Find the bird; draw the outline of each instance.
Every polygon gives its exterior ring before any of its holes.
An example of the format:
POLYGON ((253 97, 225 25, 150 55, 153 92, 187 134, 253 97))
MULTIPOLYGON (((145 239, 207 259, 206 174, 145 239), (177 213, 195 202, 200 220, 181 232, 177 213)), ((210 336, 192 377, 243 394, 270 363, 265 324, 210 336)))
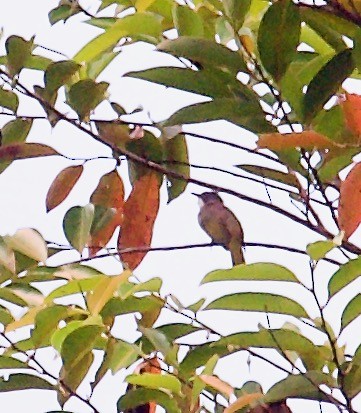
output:
POLYGON ((240 264, 245 263, 242 247, 244 240, 244 235, 242 227, 239 221, 232 211, 225 206, 220 196, 215 192, 205 192, 201 194, 192 193, 199 198, 200 211, 198 215, 198 221, 202 229, 211 237, 213 242, 220 244, 231 253, 232 261, 233 266, 240 264))

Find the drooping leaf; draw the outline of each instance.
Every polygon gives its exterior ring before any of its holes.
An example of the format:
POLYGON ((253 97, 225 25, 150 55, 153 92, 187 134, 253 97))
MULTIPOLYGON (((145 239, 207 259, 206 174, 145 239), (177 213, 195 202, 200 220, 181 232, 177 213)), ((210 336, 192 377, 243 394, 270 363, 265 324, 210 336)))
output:
POLYGON ((120 235, 118 239, 118 250, 121 256, 122 260, 126 262, 130 269, 136 268, 147 254, 146 248, 150 247, 152 237, 154 222, 158 213, 159 203, 159 182, 155 173, 149 173, 139 178, 134 184, 133 189, 129 197, 124 206, 124 221, 120 235), (128 248, 145 248, 145 251, 131 252, 121 251, 128 248))
POLYGON ((129 126, 113 122, 95 122, 97 128, 100 136, 103 141, 110 144, 110 145, 114 145, 118 147, 123 148, 126 143, 131 140, 130 135, 129 126))
POLYGON ((90 293, 87 297, 87 306, 89 310, 92 315, 98 315, 103 308, 106 303, 112 298, 117 291, 121 284, 125 283, 131 275, 130 271, 126 270, 121 274, 116 276, 106 277, 103 278, 90 293))
POLYGON ((213 271, 209 273, 202 279, 201 284, 218 281, 242 280, 249 281, 263 281, 267 280, 272 281, 289 281, 298 283, 298 280, 294 274, 284 266, 272 263, 253 263, 255 264, 243 265, 242 264, 229 269, 213 271))
POLYGON ((61 5, 51 10, 48 15, 50 24, 53 25, 58 22, 62 20, 64 20, 64 22, 73 15, 77 14, 80 10, 80 9, 77 5, 61 4, 61 5))
POLYGON ((346 124, 348 128, 357 138, 357 142, 360 142, 361 134, 361 96, 359 95, 346 93, 345 99, 341 101, 341 106, 345 119, 346 124))
POLYGON ((30 57, 32 52, 33 46, 33 39, 27 41, 21 37, 13 35, 8 37, 5 43, 5 46, 7 54, 7 65, 10 75, 13 76, 17 75, 23 68, 26 64, 26 62, 30 57))
POLYGON ((104 175, 100 180, 90 199, 95 206, 95 211, 90 233, 91 237, 89 243, 90 256, 95 256, 109 241, 117 227, 122 224, 123 220, 124 194, 124 185, 122 180, 116 170, 104 175))
POLYGON ((164 160, 166 169, 181 175, 185 179, 179 179, 171 175, 167 175, 168 187, 167 185, 168 197, 168 203, 175 199, 183 193, 187 185, 187 179, 190 175, 190 170, 187 143, 185 137, 182 135, 178 135, 172 138, 164 140, 163 145, 164 160))
POLYGON ((190 36, 203 37, 204 32, 202 19, 198 15, 195 9, 191 9, 186 5, 178 5, 177 3, 173 10, 174 25, 177 30, 179 36, 190 36))
POLYGON ((357 163, 351 170, 344 181, 342 181, 340 188, 340 196, 338 210, 338 222, 341 230, 345 231, 345 239, 348 239, 358 227, 361 222, 361 163, 357 163))
POLYGON ((342 265, 339 268, 332 276, 329 282, 328 287, 329 293, 331 297, 338 292, 343 288, 348 285, 360 275, 361 271, 361 256, 360 258, 353 259, 342 265))
POLYGON ((0 265, 4 267, 10 271, 11 273, 15 273, 15 256, 14 252, 9 246, 6 242, 3 237, 0 236, 0 265))
MULTIPOLYGON (((163 157, 163 150, 160 139, 156 138, 153 134, 147 131, 142 131, 140 132, 145 135, 139 139, 131 140, 126 144, 126 150, 135 154, 147 161, 151 161, 158 164, 161 164, 163 157)), ((144 175, 147 175, 149 172, 149 168, 145 165, 141 163, 129 159, 128 163, 129 175, 130 180, 132 184, 144 175)), ((156 173, 160 184, 162 180, 162 174, 156 173)))
POLYGON ((14 235, 4 237, 5 242, 11 249, 15 250, 36 261, 45 263, 47 256, 47 246, 45 241, 38 231, 31 228, 24 228, 16 231, 14 235))
POLYGON ((12 112, 16 112, 19 104, 19 100, 17 95, 13 92, 9 90, 6 90, 2 88, 0 88, 0 106, 7 109, 11 110, 12 112))
POLYGON ((258 47, 262 63, 266 69, 274 78, 278 82, 286 72, 287 68, 295 56, 297 47, 299 44, 301 21, 298 7, 290 0, 278 2, 271 5, 264 15, 259 28, 258 39, 258 47))
POLYGON ((18 118, 5 124, 1 130, 2 141, 2 145, 9 145, 24 142, 28 135, 30 131, 33 121, 30 119, 26 119, 18 118))
POLYGON ((60 172, 55 178, 52 183, 47 193, 46 200, 46 207, 47 213, 53 209, 65 200, 75 185, 78 181, 84 169, 83 165, 76 165, 67 167, 60 172))
POLYGON ((69 209, 65 215, 63 221, 63 229, 66 237, 69 242, 80 254, 89 240, 91 225, 93 220, 94 212, 94 206, 91 204, 89 204, 85 206, 76 206, 69 209))
POLYGON ((244 22, 246 15, 250 8, 251 2, 250 0, 225 0, 223 3, 226 15, 231 23, 232 27, 234 28, 236 32, 241 28, 244 22))
POLYGON ((241 71, 247 71, 247 68, 243 58, 238 52, 235 52, 222 45, 215 42, 215 41, 197 37, 187 36, 182 36, 173 40, 166 40, 160 43, 157 47, 158 50, 166 52, 178 57, 183 57, 205 68, 215 68, 226 71, 235 75, 241 71))
POLYGON ((302 148, 312 150, 316 148, 319 149, 328 149, 333 147, 334 143, 326 137, 316 132, 309 130, 311 131, 305 131, 298 133, 290 133, 284 134, 278 133, 264 134, 259 137, 258 144, 258 148, 266 148, 272 150, 283 150, 293 148, 302 148))
POLYGON ((72 85, 69 91, 68 96, 68 102, 71 107, 76 111, 79 116, 80 120, 88 120, 90 114, 105 98, 105 94, 108 88, 109 84, 106 82, 102 82, 98 83, 91 79, 83 79, 72 85))
POLYGON ((310 83, 304 98, 303 108, 304 110, 304 118, 306 122, 311 121, 316 114, 322 109, 324 105, 337 91, 343 82, 352 72, 354 68, 354 63, 352 59, 352 52, 350 49, 346 49, 337 54, 323 66, 319 72, 315 76, 310 83))
POLYGON ((278 295, 266 293, 236 293, 234 294, 226 295, 215 300, 210 303, 205 307, 204 311, 207 310, 217 309, 224 310, 251 311, 267 312, 272 313, 292 315, 296 317, 308 317, 307 313, 301 305, 292 299, 278 295))
POLYGON ((225 410, 224 408, 224 413, 234 413, 238 411, 242 411, 243 409, 242 408, 252 407, 252 410, 246 409, 251 412, 256 409, 257 409, 258 406, 257 401, 259 404, 263 404, 263 393, 260 393, 256 392, 258 393, 247 394, 240 397, 235 401, 229 405, 225 410))
POLYGON ((361 315, 361 294, 357 294, 346 306, 342 314, 341 321, 341 326, 342 330, 346 327, 354 320, 361 315))
POLYGON ((60 61, 52 63, 48 66, 45 72, 44 79, 46 88, 50 93, 54 92, 62 86, 66 84, 76 73, 80 69, 80 65, 76 62, 69 60, 64 61, 60 61))

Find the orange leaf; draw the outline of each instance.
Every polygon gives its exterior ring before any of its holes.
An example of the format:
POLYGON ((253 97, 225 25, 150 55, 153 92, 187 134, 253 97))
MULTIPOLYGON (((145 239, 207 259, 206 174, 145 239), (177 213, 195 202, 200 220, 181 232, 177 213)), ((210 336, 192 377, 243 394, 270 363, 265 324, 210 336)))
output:
POLYGON ((251 394, 246 394, 240 397, 234 402, 227 407, 224 411, 224 413, 233 413, 241 409, 246 406, 250 406, 254 403, 261 400, 264 396, 262 393, 253 393, 251 394))
POLYGON ((357 136, 361 138, 361 96, 359 95, 346 93, 345 100, 341 100, 341 107, 344 113, 346 124, 350 131, 357 136))
POLYGON ((123 206, 124 202, 124 187, 123 182, 116 170, 113 170, 102 177, 99 182, 97 187, 91 196, 90 201, 93 205, 98 205, 110 208, 119 208, 123 206))
POLYGON ((17 143, 15 144, 11 144, 0 147, 0 161, 11 161, 20 159, 24 159, 37 157, 56 155, 60 154, 52 148, 46 145, 38 143, 17 143))
POLYGON ((272 150, 283 150, 293 148, 301 147, 308 150, 316 149, 326 149, 334 146, 334 143, 325 136, 314 131, 306 131, 299 133, 292 133, 286 134, 276 133, 264 134, 260 135, 258 142, 258 148, 266 148, 272 150))
POLYGON ((340 195, 338 211, 338 221, 340 229, 345 232, 345 239, 349 238, 357 228, 361 222, 361 163, 358 163, 351 169, 346 178, 341 184, 340 189, 340 195))
POLYGON ((116 170, 115 170, 105 175, 101 178, 97 187, 94 191, 90 199, 92 204, 114 209, 114 215, 107 221, 106 221, 104 226, 91 233, 91 239, 89 243, 89 253, 90 257, 94 257, 97 253, 100 250, 108 243, 117 227, 121 225, 123 220, 124 196, 124 187, 123 182, 116 170))
POLYGON ((211 387, 212 387, 224 395, 228 398, 230 398, 234 393, 234 388, 229 384, 222 380, 218 377, 214 375, 203 375, 203 374, 199 376, 199 377, 204 383, 211 387))
POLYGON ((46 208, 48 212, 52 210, 62 202, 63 202, 79 179, 84 169, 82 165, 78 165, 76 166, 71 166, 64 169, 59 173, 53 181, 48 191, 46 198, 46 208))
MULTIPOLYGON (((159 180, 156 174, 152 172, 139 178, 134 184, 133 189, 129 197, 124 206, 124 221, 118 241, 118 251, 127 248, 149 247, 151 242, 154 224, 159 208, 159 180)), ((136 252, 124 252, 120 254, 123 261, 126 262, 130 269, 134 269, 138 266, 145 256, 148 251, 140 251, 136 252)))

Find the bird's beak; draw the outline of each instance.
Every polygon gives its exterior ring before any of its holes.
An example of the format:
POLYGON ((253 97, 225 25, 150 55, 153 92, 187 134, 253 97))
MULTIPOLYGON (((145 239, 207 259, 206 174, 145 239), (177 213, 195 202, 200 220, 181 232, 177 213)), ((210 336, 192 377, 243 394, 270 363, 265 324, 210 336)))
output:
POLYGON ((200 194, 194 193, 192 191, 192 194, 198 197, 200 197, 200 194))

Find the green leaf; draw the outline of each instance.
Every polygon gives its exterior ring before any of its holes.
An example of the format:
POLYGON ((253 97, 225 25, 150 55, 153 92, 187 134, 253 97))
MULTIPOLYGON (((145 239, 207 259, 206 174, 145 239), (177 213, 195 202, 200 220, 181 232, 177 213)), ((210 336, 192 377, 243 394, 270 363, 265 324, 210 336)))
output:
POLYGON ((2 88, 0 88, 0 106, 7 109, 11 110, 12 112, 16 112, 18 108, 19 102, 18 96, 13 92, 2 88))
POLYGON ((171 353, 172 347, 167 337, 160 331, 156 329, 152 328, 145 328, 139 325, 139 329, 142 334, 149 340, 157 351, 161 352, 165 358, 171 353))
POLYGON ((19 252, 24 255, 36 261, 45 263, 47 259, 47 245, 45 241, 39 232, 31 228, 23 228, 16 231, 14 235, 10 236, 5 236, 4 239, 7 245, 12 249, 19 252))
POLYGON ((30 374, 26 374, 20 373, 22 374, 11 374, 7 380, 1 377, 0 380, 0 392, 16 391, 29 389, 34 390, 32 389, 49 390, 56 390, 56 388, 47 381, 39 377, 30 374))
MULTIPOLYGON (((14 320, 14 318, 8 309, 1 306, 0 309, 0 323, 4 325, 5 326, 13 322, 14 320)), ((2 368, 1 366, 0 368, 2 368)))
POLYGON ((90 204, 83 207, 79 206, 72 207, 68 210, 64 217, 63 223, 63 227, 65 235, 70 244, 80 253, 82 252, 89 239, 91 226, 93 220, 94 212, 94 205, 90 204))
POLYGON ((358 278, 361 272, 361 257, 351 260, 344 264, 340 266, 338 270, 333 274, 329 282, 328 286, 328 290, 331 297, 342 289, 347 286, 353 281, 358 278))
MULTIPOLYGON (((102 279, 103 279, 104 275, 98 275, 91 278, 80 279, 76 279, 72 280, 61 286, 57 288, 48 295, 46 299, 47 302, 51 302, 55 299, 60 297, 64 297, 68 295, 85 292, 92 291, 102 279)), ((71 270, 70 273, 71 276, 71 270)))
POLYGON ((247 265, 242 264, 229 269, 213 271, 209 273, 202 279, 201 284, 217 281, 243 280, 248 281, 287 281, 299 283, 297 277, 289 270, 285 267, 274 263, 256 263, 247 265))
MULTIPOLYGON (((142 139, 138 139, 132 140, 126 143, 126 149, 131 152, 139 156, 144 159, 160 164, 163 158, 163 149, 161 145, 160 139, 156 138, 151 132, 145 131, 142 139)), ((129 174, 130 180, 132 184, 136 181, 141 177, 149 173, 149 168, 145 165, 129 160, 128 162, 129 174)), ((160 183, 162 179, 162 174, 158 174, 159 176, 160 183)))
POLYGON ((6 50, 7 54, 7 65, 10 75, 13 76, 17 75, 23 68, 26 64, 27 59, 30 58, 32 52, 33 46, 33 39, 27 41, 21 37, 13 35, 6 40, 5 45, 6 50))
POLYGON ((26 119, 18 118, 9 122, 4 125, 1 131, 2 141, 1 139, 2 145, 9 145, 19 143, 21 143, 25 141, 30 131, 32 124, 33 123, 31 119, 26 119))
POLYGON ((327 240, 325 241, 318 241, 307 245, 306 250, 311 259, 317 261, 324 258, 328 252, 335 248, 336 246, 334 242, 332 241, 327 240))
POLYGON ((322 391, 318 389, 316 385, 320 386, 325 385, 332 388, 337 386, 334 378, 330 375, 316 371, 310 371, 297 375, 289 375, 286 379, 282 380, 271 387, 267 393, 266 393, 264 401, 268 403, 273 403, 290 398, 307 399, 321 401, 330 401, 322 391))
POLYGON ((0 357, 0 368, 3 369, 29 369, 29 367, 27 363, 21 361, 14 358, 2 355, 0 357))
POLYGON ((106 82, 102 82, 98 83, 91 79, 84 79, 72 85, 69 91, 68 96, 68 102, 71 107, 76 111, 79 116, 81 120, 87 120, 90 114, 105 98, 105 94, 108 88, 109 84, 106 82))
POLYGON ((277 170, 261 166, 253 165, 242 164, 240 165, 235 165, 236 167, 241 169, 249 173, 254 174, 263 178, 269 179, 288 185, 295 187, 299 187, 299 182, 294 174, 282 172, 277 170))
POLYGON ((48 14, 50 24, 53 25, 59 21, 64 20, 64 22, 70 17, 75 14, 77 14, 80 10, 79 8, 75 7, 72 5, 63 4, 56 8, 55 8, 49 12, 49 16, 48 14))
POLYGON ((165 86, 183 90, 194 93, 211 97, 220 97, 233 96, 227 83, 232 84, 232 86, 245 89, 245 87, 228 74, 217 70, 210 70, 206 69, 199 71, 174 67, 161 67, 134 72, 130 72, 125 75, 131 77, 161 84, 165 86))
POLYGON ((361 72, 361 29, 358 29, 355 35, 354 40, 353 58, 355 62, 355 64, 359 72, 361 72))
POLYGON ((13 250, 9 247, 4 238, 0 236, 0 265, 4 267, 13 273, 15 273, 15 255, 13 250))
POLYGON ((163 140, 163 160, 164 160, 166 169, 174 172, 183 176, 186 179, 178 179, 166 174, 168 183, 167 189, 168 193, 168 204, 184 192, 187 186, 187 180, 190 176, 190 170, 187 143, 185 137, 182 135, 178 135, 170 139, 163 140))
POLYGON ((117 373, 120 369, 127 368, 136 361, 140 354, 140 349, 136 345, 125 342, 121 340, 116 340, 118 341, 114 344, 114 348, 111 355, 109 359, 109 366, 113 374, 117 373))
POLYGON ((93 350, 96 341, 100 335, 104 330, 103 326, 95 325, 85 325, 74 330, 74 331, 67 335, 62 344, 61 349, 61 355, 65 366, 67 370, 71 370, 75 365, 79 364, 84 357, 93 350))
POLYGON ((174 25, 178 32, 178 36, 191 36, 202 37, 204 33, 202 19, 198 15, 194 9, 190 9, 188 6, 184 6, 176 4, 173 10, 174 25))
POLYGON ((200 123, 217 120, 226 120, 253 132, 257 133, 274 132, 274 127, 265 120, 265 115, 257 102, 257 106, 245 99, 235 98, 217 98, 212 101, 188 106, 178 111, 169 118, 164 124, 167 126, 184 124, 200 123))
POLYGON ((116 57, 119 55, 120 51, 115 52, 111 50, 102 53, 98 56, 91 60, 87 63, 87 73, 88 77, 92 79, 96 79, 104 69, 106 69, 109 65, 114 59, 116 57))
POLYGON ((74 59, 77 63, 88 62, 115 46, 122 37, 129 37, 146 40, 153 42, 157 40, 162 31, 161 24, 162 17, 153 13, 146 12, 138 13, 126 16, 117 20, 112 26, 103 33, 88 43, 75 55, 74 59))
POLYGON ((164 389, 176 394, 181 394, 181 383, 178 378, 170 374, 161 374, 144 373, 140 374, 135 374, 125 377, 125 381, 133 385, 139 385, 147 388, 156 389, 164 389))
POLYGON ((273 76, 276 81, 279 81, 285 73, 289 65, 292 61, 296 53, 296 50, 299 44, 300 35, 301 21, 299 14, 299 8, 290 0, 287 0, 279 2, 273 3, 266 12, 260 24, 258 35, 258 47, 262 63, 268 72, 273 76))
POLYGON ((167 413, 181 413, 180 409, 177 405, 176 400, 167 394, 159 390, 140 388, 128 391, 118 400, 117 407, 118 411, 124 411, 128 409, 132 409, 145 404, 152 401, 159 405, 163 407, 167 413))
POLYGON ((74 76, 81 66, 77 63, 70 60, 65 60, 67 61, 62 61, 51 63, 47 68, 45 72, 44 79, 46 88, 50 93, 54 92, 64 85, 74 76))
POLYGON ((331 13, 329 13, 325 10, 313 8, 307 8, 305 7, 300 9, 302 20, 318 34, 320 38, 327 42, 334 50, 339 51, 343 50, 345 47, 345 43, 341 37, 345 36, 353 37, 358 29, 357 25, 348 20, 331 13))
POLYGON ((266 293, 236 293, 234 294, 226 295, 213 301, 206 306, 204 310, 220 309, 223 310, 250 311, 255 311, 265 313, 272 313, 292 315, 296 317, 302 317, 309 318, 304 308, 300 304, 289 298, 278 295, 266 293))
POLYGON ((305 96, 304 97, 303 107, 304 111, 304 117, 307 122, 311 121, 316 114, 322 109, 324 105, 337 91, 345 79, 351 74, 354 69, 354 63, 352 57, 352 52, 349 48, 340 52, 327 62, 315 76, 310 83, 305 96))
POLYGON ((189 60, 193 63, 196 63, 202 67, 210 69, 215 68, 228 72, 234 75, 241 71, 247 71, 247 67, 241 54, 237 51, 233 51, 222 45, 217 43, 213 40, 206 39, 188 36, 184 36, 173 40, 166 40, 160 43, 157 47, 158 50, 168 53, 178 57, 183 57, 189 60))
POLYGON ((251 0, 224 0, 223 3, 226 15, 229 19, 236 32, 241 28, 244 22, 245 17, 249 10, 251 5, 251 0))
POLYGON ((357 294, 346 306, 342 314, 341 321, 341 328, 342 330, 346 327, 354 320, 358 317, 359 317, 361 313, 360 308, 361 310, 361 294, 357 294))

